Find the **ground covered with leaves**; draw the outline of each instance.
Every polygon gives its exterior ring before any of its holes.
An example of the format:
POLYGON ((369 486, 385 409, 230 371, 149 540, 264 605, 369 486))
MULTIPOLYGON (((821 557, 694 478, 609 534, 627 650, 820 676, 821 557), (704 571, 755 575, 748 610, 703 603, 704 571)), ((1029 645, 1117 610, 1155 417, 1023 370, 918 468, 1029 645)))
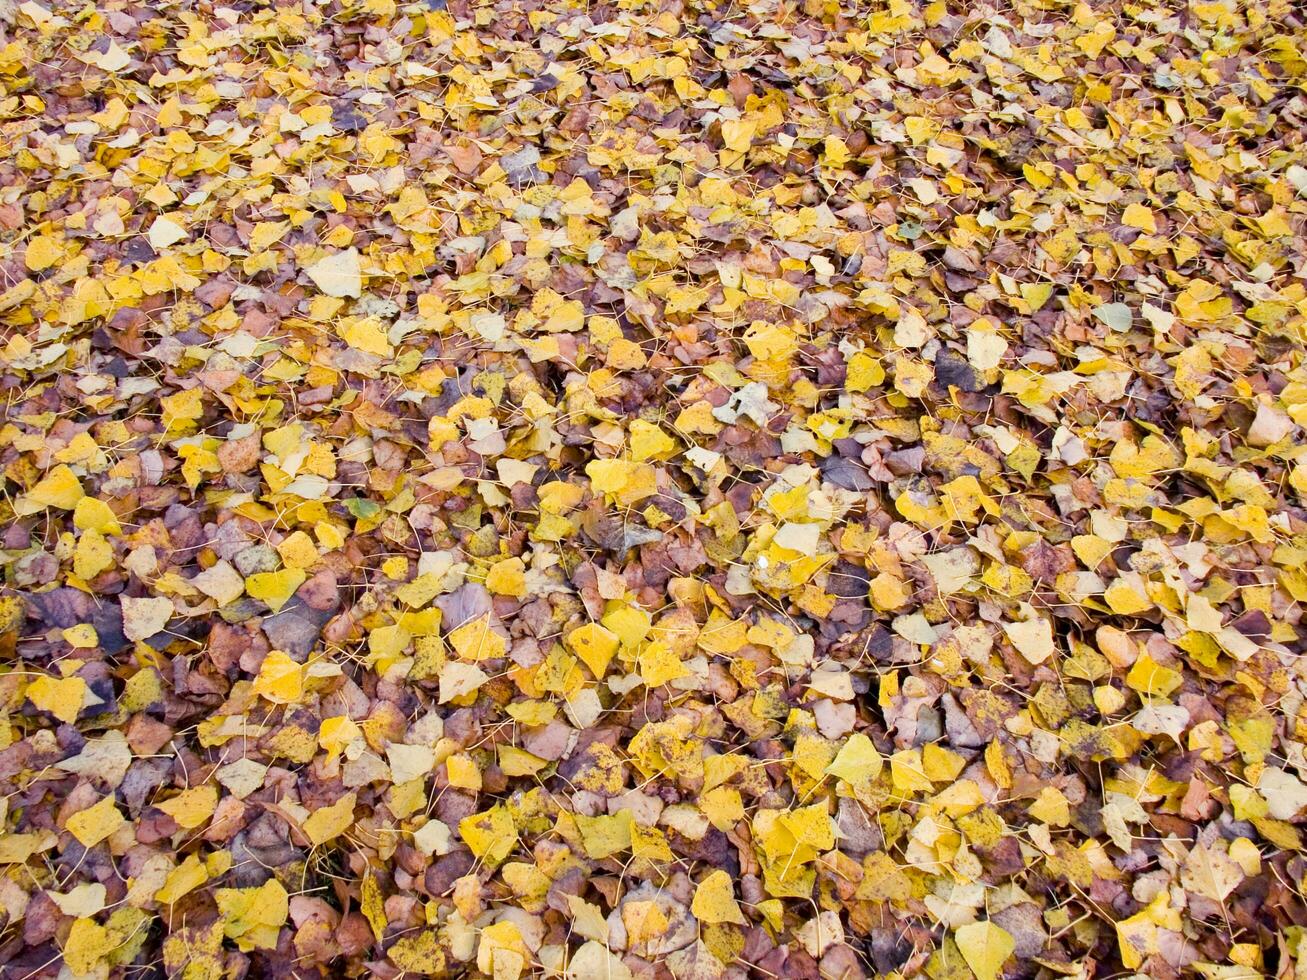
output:
POLYGON ((1307 577, 1307 238, 1307 67, 1303 8, 1289 0, 734 2, 515 0, 5 3, 0 4, 0 546, 0 974, 7 978, 325 976, 727 980, 762 978, 1304 977, 1307 676, 1302 665, 1307 577))

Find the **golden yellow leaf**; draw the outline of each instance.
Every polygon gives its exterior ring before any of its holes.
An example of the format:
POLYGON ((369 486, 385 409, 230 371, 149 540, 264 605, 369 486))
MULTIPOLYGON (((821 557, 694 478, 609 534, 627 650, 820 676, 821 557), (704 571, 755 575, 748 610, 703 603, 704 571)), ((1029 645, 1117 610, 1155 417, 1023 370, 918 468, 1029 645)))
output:
POLYGON ((249 576, 245 581, 245 592, 253 598, 263 601, 273 613, 280 610, 291 598, 307 578, 306 572, 298 568, 285 568, 278 571, 256 573, 249 576))
POLYGON ((303 827, 305 834, 313 845, 320 845, 345 833, 354 823, 354 812, 357 798, 355 793, 351 792, 346 794, 334 804, 314 810, 304 822, 303 827))
POLYGON ((566 646, 589 667, 592 675, 598 679, 603 679, 611 662, 619 647, 619 641, 616 635, 598 623, 587 623, 568 634, 565 639, 566 646))
POLYGON ((964 959, 978 980, 996 980, 1005 962, 1015 950, 1015 941, 1009 932, 989 920, 984 920, 959 927, 955 934, 955 940, 964 959))
POLYGON ((28 685, 26 694, 29 701, 39 709, 48 711, 65 724, 72 724, 84 706, 87 698, 88 686, 83 678, 76 676, 59 679, 46 675, 42 675, 28 685))
POLYGON ((72 510, 85 495, 81 483, 71 469, 66 464, 59 464, 52 469, 28 491, 19 498, 15 511, 21 515, 31 514, 47 508, 56 508, 66 510, 72 510))
POLYGON ((730 922, 743 925, 747 922, 735 898, 732 879, 726 871, 716 870, 704 877, 697 886, 691 905, 691 911, 700 921, 710 924, 730 922))
POLYGON ((489 660, 503 657, 506 651, 506 643, 502 636, 490 626, 489 618, 485 616, 466 622, 449 633, 447 641, 461 659, 471 661, 489 660))
POLYGON ((43 271, 54 265, 64 254, 63 249, 57 240, 49 236, 43 235, 36 235, 28 240, 24 254, 24 259, 26 266, 30 271, 37 272, 43 271))
POLYGON ((169 815, 181 828, 189 830, 200 826, 211 818, 217 805, 219 793, 215 786, 199 786, 184 790, 176 796, 157 804, 158 809, 169 815))
POLYGON ((112 797, 105 797, 92 806, 69 817, 66 826, 67 830, 85 847, 92 847, 104 840, 126 823, 125 819, 117 808, 112 797))

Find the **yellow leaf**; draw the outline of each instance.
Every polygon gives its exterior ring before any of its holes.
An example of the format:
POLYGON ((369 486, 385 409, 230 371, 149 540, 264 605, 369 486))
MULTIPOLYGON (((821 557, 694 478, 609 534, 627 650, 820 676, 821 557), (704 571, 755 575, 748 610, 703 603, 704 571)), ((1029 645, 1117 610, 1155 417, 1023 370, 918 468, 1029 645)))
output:
POLYGON ((112 547, 98 531, 88 530, 83 533, 78 542, 74 558, 74 574, 80 579, 89 580, 113 565, 114 552, 112 547))
POLYGON ((716 870, 707 875, 698 885, 692 901, 691 912, 702 922, 710 924, 733 923, 743 925, 748 923, 735 899, 732 878, 726 871, 716 870))
POLYGON ((105 535, 120 534, 121 528, 115 514, 105 502, 93 497, 82 497, 76 504, 73 517, 75 527, 83 531, 93 530, 105 535))
POLYGON ((900 750, 890 757, 891 778, 895 789, 903 793, 928 792, 933 790, 933 784, 923 771, 921 753, 921 749, 900 750))
POLYGON ((869 592, 871 600, 876 609, 884 611, 895 611, 907 605, 912 598, 913 590, 906 582, 890 572, 884 572, 874 577, 869 584, 869 592))
POLYGON ((1148 234, 1155 234, 1157 230, 1156 218, 1149 208, 1139 203, 1131 203, 1125 209, 1121 221, 1126 225, 1140 230, 1148 234))
POLYGON ((263 601, 273 613, 280 610, 290 599, 307 578, 306 571, 296 568, 284 568, 278 571, 256 573, 249 576, 245 581, 245 591, 250 597, 263 601))
POLYGON ((450 828, 440 820, 431 817, 427 822, 413 834, 413 844, 423 854, 440 856, 448 853, 452 850, 450 828))
POLYGON ((904 120, 904 128, 913 143, 920 144, 931 139, 939 132, 940 124, 934 120, 919 116, 907 116, 904 120))
POLYGON ((102 452, 98 444, 90 434, 84 432, 76 436, 62 449, 55 453, 55 458, 60 462, 71 464, 76 464, 97 461, 102 458, 102 452))
POLYGON ((1150 904, 1132 916, 1117 922, 1118 943, 1122 962, 1127 969, 1136 970, 1141 966, 1145 957, 1159 951, 1158 929, 1178 932, 1182 925, 1180 912, 1170 907, 1170 889, 1162 889, 1150 904))
MULTIPOLYGON (((450 975, 447 965, 446 954, 434 929, 424 929, 402 935, 387 951, 387 957, 401 972, 404 977, 430 976, 441 977, 450 975)), ((391 0, 369 0, 367 6, 391 0)), ((511 977, 505 973, 502 980, 515 980, 516 974, 511 977)), ((496 971, 493 976, 498 979, 502 974, 496 971)))
POLYGON ((499 745, 498 750, 498 760, 500 768, 508 777, 532 776, 539 772, 549 764, 546 760, 517 747, 509 745, 499 745))
POLYGON ((463 818, 459 824, 459 835, 477 857, 493 867, 503 862, 516 846, 517 832, 512 817, 506 807, 500 804, 487 811, 463 818))
POLYGON ((1015 940, 1005 929, 986 920, 965 925, 958 928, 955 937, 959 950, 967 964, 979 980, 997 980, 1003 965, 1015 949, 1015 940))
POLYGON ((601 624, 617 636, 623 650, 628 652, 636 649, 646 637, 651 629, 652 621, 650 615, 645 611, 635 606, 621 604, 613 608, 611 603, 610 608, 600 620, 601 624))
POLYGON ((384 900, 374 874, 368 873, 364 876, 361 886, 361 910, 368 921, 376 940, 380 941, 383 937, 388 921, 384 908, 384 900))
POLYGON ((328 753, 329 758, 334 758, 341 752, 355 739, 362 735, 362 731, 359 725, 346 715, 329 717, 323 721, 319 729, 319 743, 328 753))
POLYGON ((580 330, 584 325, 584 306, 578 301, 573 300, 562 303, 554 310, 539 328, 546 333, 573 332, 580 330))
POLYGON ((313 845, 320 845, 345 833, 354 822, 354 812, 356 801, 356 794, 351 791, 334 804, 314 811, 304 822, 303 827, 305 833, 313 845))
POLYGON ((62 258, 64 250, 57 240, 49 236, 37 235, 28 240, 24 255, 26 266, 30 271, 39 272, 49 268, 62 258))
POLYGON ((439 703, 444 704, 471 693, 489 680, 488 675, 475 665, 455 661, 444 664, 439 673, 439 703))
POLYGON ((845 743, 825 771, 850 783, 874 780, 883 769, 884 760, 872 742, 864 733, 854 733, 845 743))
POLYGON ((851 159, 851 154, 843 139, 833 135, 826 135, 824 142, 824 150, 825 162, 829 165, 835 167, 842 167, 851 159))
POLYGON ((1032 312, 1038 311, 1047 303, 1055 288, 1053 283, 1047 282, 1039 283, 1020 283, 1020 291, 1022 298, 1029 306, 1032 312))
POLYGON ((731 619, 715 609, 699 634, 697 641, 699 647, 710 654, 721 655, 729 655, 739 650, 747 643, 748 625, 745 621, 731 619))
POLYGON ((616 371, 628 371, 637 370, 645 366, 647 362, 647 357, 641 347, 634 342, 623 338, 619 338, 612 341, 609 347, 605 362, 608 367, 616 371))
POLYGON ((298 703, 303 693, 303 668, 286 653, 273 650, 265 657, 253 685, 253 692, 274 703, 285 704, 298 703))
POLYGON ((664 458, 676 450, 677 442, 656 425, 642 420, 636 420, 631 423, 629 431, 631 455, 637 461, 641 462, 653 458, 664 458))
POLYGON ((1122 615, 1137 615, 1152 608, 1154 603, 1131 582, 1118 578, 1104 591, 1104 599, 1115 614, 1122 615))
POLYGON ((724 145, 726 149, 737 152, 745 152, 750 148, 757 129, 757 122, 753 120, 725 120, 721 126, 721 131, 724 145))
POLYGON ((967 760, 960 755, 935 743, 927 743, 922 748, 922 769, 927 778, 934 782, 953 782, 965 767, 967 760))
MULTIPOLYGON (((625 900, 620 907, 623 924, 627 930, 628 944, 638 944, 663 935, 669 924, 668 917, 654 900, 625 900)), ((603 930, 600 934, 603 938, 607 938, 607 922, 599 918, 603 925, 603 930)), ((589 906, 598 912, 597 907, 589 906)))
POLYGON ((984 804, 985 798, 979 786, 973 780, 963 779, 932 797, 930 801, 933 805, 941 807, 948 816, 959 817, 971 812, 984 804))
POLYGON ((112 797, 105 797, 96 804, 69 817, 65 828, 86 848, 92 847, 109 837, 127 822, 118 810, 112 797))
POLYGON ((799 350, 794 332, 784 326, 755 321, 744 334, 744 340, 751 354, 759 360, 787 360, 799 350))
POLYGON ((657 687, 683 677, 689 676, 690 673, 676 653, 665 644, 660 642, 651 642, 639 653, 638 664, 641 680, 647 687, 657 687))
POLYGON ((806 807, 802 807, 783 815, 779 820, 793 836, 798 843, 807 845, 822 851, 834 846, 833 824, 828 811, 826 802, 823 801, 806 807))
POLYGON ((481 930, 477 952, 477 967, 484 975, 491 976, 498 980, 517 980, 530 961, 531 955, 516 924, 510 920, 502 919, 481 930))
POLYGON ((486 588, 491 592, 498 595, 506 595, 516 598, 524 598, 526 594, 525 567, 521 558, 513 557, 496 562, 489 570, 486 577, 486 588))
POLYGON ((47 508, 56 508, 66 510, 72 510, 85 495, 79 480, 67 465, 59 464, 52 469, 26 493, 21 496, 14 509, 19 516, 26 516, 47 508))
POLYGON ((203 415, 204 409, 203 400, 204 390, 198 386, 164 396, 160 401, 165 429, 170 435, 181 435, 194 430, 195 424, 203 415))
POLYGON ((1181 873, 1181 883, 1186 890, 1217 902, 1224 902, 1245 876, 1244 871, 1227 853, 1216 846, 1205 846, 1199 845, 1192 850, 1181 873))
POLYGON ((73 724, 84 705, 88 687, 84 679, 76 676, 59 679, 44 674, 27 687, 27 697, 38 709, 48 711, 65 724, 73 724))
POLYGON ((745 812, 740 792, 733 788, 720 786, 704 793, 698 800, 699 807, 712 825, 722 831, 731 830, 739 820, 744 818, 745 812))
POLYGON ((256 223, 250 235, 249 242, 249 248, 251 252, 262 252, 276 242, 290 230, 292 224, 288 221, 269 221, 256 223))
POLYGON ((181 828, 189 830, 198 827, 211 818, 218 802, 218 789, 212 786, 197 786, 183 791, 175 797, 158 804, 158 808, 171 817, 181 828))
POLYGON ((163 885, 153 896, 156 901, 166 904, 172 904, 209 880, 209 873, 203 861, 197 855, 191 855, 169 873, 163 885))
POLYGON ((1126 684, 1134 690, 1151 697, 1167 697, 1184 682, 1181 673, 1157 663, 1148 652, 1144 652, 1135 662, 1126 676, 1126 684))
POLYGON ((284 565, 288 567, 303 569, 312 567, 320 561, 321 557, 315 544, 308 534, 303 531, 296 531, 277 544, 276 549, 281 558, 284 565))
POLYGON ((547 701, 532 701, 514 702, 506 706, 506 710, 513 719, 522 724, 530 726, 537 726, 544 725, 556 718, 558 710, 556 705, 547 701))
POLYGON ((73 922, 63 947, 63 956, 68 970, 79 976, 93 974, 98 964, 118 946, 108 929, 89 918, 80 918, 73 922))
POLYGON ((255 948, 275 948, 281 925, 285 923, 288 913, 289 895, 276 878, 272 878, 257 888, 218 888, 214 894, 226 937, 236 941, 238 948, 247 952, 255 948))
POLYGON ((985 751, 986 766, 993 781, 1001 788, 1010 788, 1013 784, 1013 779, 1000 742, 996 740, 989 743, 985 751))
POLYGON ((106 50, 102 52, 93 49, 81 55, 81 59, 107 73, 118 73, 131 64, 132 58, 115 40, 111 40, 106 50))
POLYGON ((853 392, 864 392, 883 383, 886 375, 879 358, 869 351, 858 351, 849 359, 846 375, 846 386, 853 392))
POLYGON ((76 649, 90 649, 96 647, 99 642, 98 633, 92 625, 85 623, 66 628, 62 632, 63 639, 76 649))
POLYGON ((595 679, 603 679, 609 665, 619 646, 618 636, 597 623, 591 622, 573 630, 565 639, 565 645, 588 666, 595 679))
POLYGON ((356 318, 342 325, 338 331, 342 339, 350 346, 358 350, 381 357, 390 357, 395 352, 383 328, 381 321, 373 317, 356 318))
POLYGON ((1038 820, 1056 827, 1063 827, 1068 825, 1070 821, 1069 802, 1064 794, 1056 788, 1051 786, 1045 786, 1028 811, 1031 816, 1038 820))
POLYGON ((463 624, 451 632, 448 637, 449 644, 462 660, 477 661, 501 658, 506 654, 506 644, 504 638, 497 632, 491 628, 488 616, 483 616, 463 624))
POLYGON ((912 883, 891 856, 882 851, 875 851, 864 858, 863 876, 855 897, 860 900, 903 902, 912 896, 912 883))
POLYGON ((370 662, 380 665, 379 668, 383 673, 387 666, 403 655, 412 639, 412 634, 401 625, 394 624, 375 628, 369 633, 368 641, 370 662))
POLYGON ((631 828, 633 821, 629 811, 622 811, 616 814, 591 817, 574 813, 573 818, 580 832, 586 853, 591 858, 601 860, 628 849, 631 845, 631 828))
POLYGON ((445 760, 447 782, 453 787, 480 791, 482 784, 482 778, 480 770, 473 759, 464 753, 456 753, 445 760))
POLYGON ((615 459, 591 460, 586 466, 586 475, 590 478, 593 489, 598 492, 616 494, 624 489, 631 476, 635 465, 629 461, 615 459))

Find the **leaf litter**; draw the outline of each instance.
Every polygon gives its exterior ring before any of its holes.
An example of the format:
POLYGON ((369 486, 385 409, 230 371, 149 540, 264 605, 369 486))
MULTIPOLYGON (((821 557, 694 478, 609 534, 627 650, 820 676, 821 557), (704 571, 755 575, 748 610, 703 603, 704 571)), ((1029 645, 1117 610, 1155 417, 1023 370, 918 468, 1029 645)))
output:
POLYGON ((1303 828, 1307 804, 1302 605, 1307 600, 1305 15, 1289 0, 922 2, 360 2, 75 4, 0 3, 0 373, 4 382, 0 653, 0 973, 14 977, 446 976, 608 978, 1297 977, 1304 969, 1303 828))

